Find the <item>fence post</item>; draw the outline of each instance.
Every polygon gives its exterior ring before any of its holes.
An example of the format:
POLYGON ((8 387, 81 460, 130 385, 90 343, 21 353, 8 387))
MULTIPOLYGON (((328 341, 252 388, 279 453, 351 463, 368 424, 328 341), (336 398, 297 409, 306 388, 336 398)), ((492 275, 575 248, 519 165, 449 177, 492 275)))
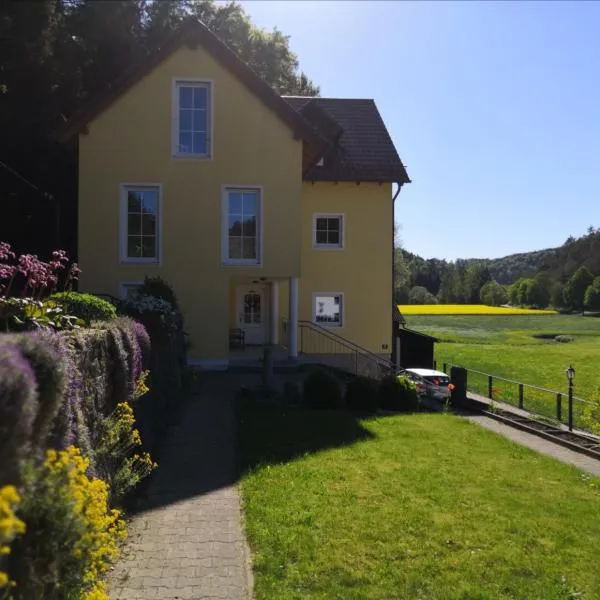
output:
POLYGON ((493 382, 492 375, 488 375, 488 397, 489 399, 493 399, 493 382))
POLYGON ((557 420, 560 421, 562 420, 562 395, 561 393, 557 393, 556 398, 556 412, 557 420))
POLYGON ((447 373, 447 365, 444 361, 443 366, 443 372, 446 373, 447 373))
POLYGON ((522 383, 520 383, 519 386, 519 408, 522 409, 523 409, 524 403, 524 387, 522 383))
POLYGON ((433 362, 433 369, 436 370, 437 370, 437 362, 435 359, 433 362))
POLYGON ((568 427, 571 432, 573 428, 573 391, 572 380, 570 380, 569 390, 568 397, 568 427))

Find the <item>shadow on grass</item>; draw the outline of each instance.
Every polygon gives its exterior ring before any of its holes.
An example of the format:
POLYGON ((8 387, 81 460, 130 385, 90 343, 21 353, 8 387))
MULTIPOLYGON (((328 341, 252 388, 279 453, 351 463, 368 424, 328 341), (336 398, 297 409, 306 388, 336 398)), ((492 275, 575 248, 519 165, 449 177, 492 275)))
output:
POLYGON ((370 415, 344 410, 314 410, 299 406, 292 406, 248 400, 241 400, 237 402, 236 413, 237 437, 237 471, 240 476, 246 471, 259 465, 284 463, 306 455, 334 448, 341 447, 374 438, 373 434, 359 422, 370 415))
MULTIPOLYGON (((370 414, 345 410, 313 410, 308 408, 239 397, 240 384, 247 385, 251 377, 246 375, 243 379, 226 373, 204 375, 200 389, 190 395, 180 408, 155 455, 159 468, 137 488, 135 496, 126 507, 126 512, 131 516, 197 497, 236 483, 244 472, 259 465, 284 463, 309 454, 346 446, 374 438, 373 434, 360 423, 370 414)), ((255 384, 261 379, 257 375, 255 384)))

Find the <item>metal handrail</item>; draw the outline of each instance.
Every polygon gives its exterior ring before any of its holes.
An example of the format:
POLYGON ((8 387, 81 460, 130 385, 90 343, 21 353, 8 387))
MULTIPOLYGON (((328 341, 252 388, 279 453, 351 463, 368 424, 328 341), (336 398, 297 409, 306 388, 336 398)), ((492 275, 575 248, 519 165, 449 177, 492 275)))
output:
POLYGON ((396 365, 390 361, 387 360, 349 340, 329 330, 310 321, 304 320, 299 320, 298 324, 300 328, 303 326, 329 337, 350 349, 358 352, 363 355, 373 359, 384 366, 395 369, 396 365))

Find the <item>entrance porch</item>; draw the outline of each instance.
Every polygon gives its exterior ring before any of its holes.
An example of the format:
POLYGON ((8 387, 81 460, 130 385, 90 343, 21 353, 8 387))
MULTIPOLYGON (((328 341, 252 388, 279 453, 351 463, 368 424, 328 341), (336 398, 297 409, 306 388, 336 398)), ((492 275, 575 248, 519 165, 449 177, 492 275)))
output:
POLYGON ((235 278, 231 280, 229 302, 229 364, 241 361, 256 361, 262 358, 263 347, 268 345, 274 347, 274 360, 298 359, 298 278, 292 277, 287 279, 265 278, 235 278), (281 331, 284 317, 287 323, 286 349, 280 345, 282 340, 281 331))

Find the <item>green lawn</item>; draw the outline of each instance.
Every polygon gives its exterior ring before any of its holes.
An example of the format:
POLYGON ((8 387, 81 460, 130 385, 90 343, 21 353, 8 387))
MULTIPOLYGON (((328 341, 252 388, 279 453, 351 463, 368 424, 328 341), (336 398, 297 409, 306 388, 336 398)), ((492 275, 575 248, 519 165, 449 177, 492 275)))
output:
MULTIPOLYGON (((600 318, 564 315, 534 316, 407 316, 407 326, 438 337, 442 342, 436 345, 436 357, 439 368, 444 363, 453 364, 533 385, 549 388, 566 393, 567 389, 565 370, 572 363, 576 371, 574 394, 585 399, 596 398, 600 382, 600 318), (540 334, 564 334, 573 336, 575 341, 568 343, 559 343, 533 337, 540 334)), ((551 417, 555 413, 555 395, 526 390, 525 405, 551 417)), ((499 398, 516 403, 518 398, 518 386, 499 381, 493 385, 498 388, 499 398)), ((472 374, 468 388, 487 394, 487 378, 472 374)), ((575 413, 579 413, 579 405, 575 403, 575 413)), ((563 410, 563 415, 567 413, 565 400, 563 410)))
POLYGON ((239 453, 244 471, 241 482, 247 532, 252 550, 256 600, 321 599, 551 600, 600 599, 600 508, 599 481, 588 479, 575 469, 536 454, 457 417, 443 414, 417 414, 359 420, 348 412, 321 412, 253 403, 238 406, 239 453))

